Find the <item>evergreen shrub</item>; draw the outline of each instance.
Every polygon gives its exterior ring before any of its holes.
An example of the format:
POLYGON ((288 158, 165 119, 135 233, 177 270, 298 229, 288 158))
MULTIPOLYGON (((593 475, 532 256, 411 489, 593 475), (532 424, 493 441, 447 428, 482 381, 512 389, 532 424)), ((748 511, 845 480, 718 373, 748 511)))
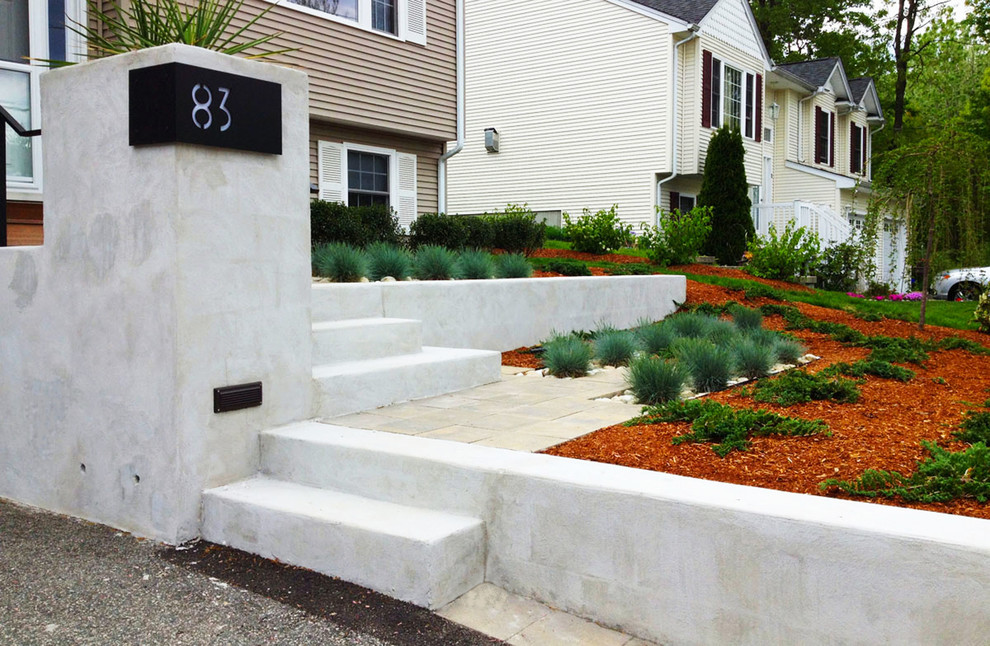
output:
POLYGON ((528 255, 542 247, 545 241, 546 223, 537 221, 535 213, 525 205, 520 206, 509 204, 503 212, 487 216, 493 227, 493 247, 511 253, 521 253, 528 255))
POLYGON ((414 250, 424 246, 441 246, 451 250, 457 250, 463 248, 468 240, 468 226, 465 222, 465 218, 453 215, 432 213, 420 215, 410 226, 410 245, 414 250))
POLYGON ((358 247, 363 247, 375 242, 384 242, 396 245, 401 242, 403 234, 396 215, 387 207, 382 205, 350 207, 338 202, 328 202, 314 199, 311 203, 311 243, 314 248, 324 244, 336 242, 349 244, 358 247))
POLYGON ((701 188, 697 201, 698 207, 711 207, 711 231, 703 246, 704 254, 715 256, 719 264, 728 265, 739 263, 748 243, 755 238, 748 184, 745 167, 745 151, 741 135, 738 130, 723 126, 714 134, 709 142, 701 188))

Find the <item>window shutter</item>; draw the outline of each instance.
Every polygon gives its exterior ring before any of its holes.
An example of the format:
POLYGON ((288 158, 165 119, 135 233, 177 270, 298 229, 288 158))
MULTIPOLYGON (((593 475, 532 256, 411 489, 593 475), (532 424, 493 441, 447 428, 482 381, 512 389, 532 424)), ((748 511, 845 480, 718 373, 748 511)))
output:
POLYGON ((721 123, 721 85, 722 69, 720 60, 712 58, 712 79, 711 86, 712 90, 711 107, 711 127, 716 128, 720 127, 721 123))
POLYGON ((344 145, 338 143, 318 141, 318 171, 319 199, 329 202, 346 202, 346 162, 344 145))
POLYGON ((756 142, 761 142, 763 130, 762 122, 763 114, 763 101, 764 97, 763 84, 763 79, 762 75, 758 74, 756 76, 756 117, 755 138, 756 142))
POLYGON ((427 0, 406 0, 405 5, 405 36, 406 40, 425 46, 427 43, 427 0))
POLYGON ((669 210, 671 213, 679 209, 680 205, 680 196, 679 192, 671 191, 669 194, 670 206, 669 210))
POLYGON ((829 152, 828 165, 834 168, 835 164, 835 112, 829 112, 829 145, 830 147, 829 152))
POLYGON ((869 131, 868 126, 865 126, 859 130, 862 138, 861 150, 862 156, 861 174, 866 175, 867 173, 868 163, 869 159, 868 148, 869 139, 868 135, 869 131))
POLYGON ((822 132, 821 134, 822 122, 822 116, 823 112, 819 106, 815 106, 815 163, 821 163, 823 156, 823 152, 821 142, 822 132))
POLYGON ((702 102, 702 126, 706 128, 711 127, 711 103, 712 81, 712 53, 704 49, 703 56, 702 102))
POLYGON ((418 216, 417 209, 417 158, 415 154, 397 153, 398 165, 398 204, 396 210, 400 226, 407 230, 411 224, 418 216))
POLYGON ((857 157, 861 157, 861 151, 858 150, 859 136, 858 129, 855 123, 850 123, 849 142, 850 155, 849 168, 851 173, 855 173, 858 172, 857 163, 857 157))

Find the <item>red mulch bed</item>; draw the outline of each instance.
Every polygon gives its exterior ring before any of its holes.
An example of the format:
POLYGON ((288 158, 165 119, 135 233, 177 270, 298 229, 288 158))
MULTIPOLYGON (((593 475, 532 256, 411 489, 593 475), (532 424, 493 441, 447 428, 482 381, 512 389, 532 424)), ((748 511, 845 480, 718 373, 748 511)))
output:
MULTIPOLYGON (((751 398, 740 395, 741 386, 712 395, 713 400, 739 407, 761 407, 784 415, 825 420, 833 434, 800 438, 769 437, 753 438, 749 450, 719 458, 708 443, 672 445, 672 437, 689 432, 689 423, 665 423, 627 427, 614 425, 544 451, 549 454, 647 469, 692 477, 815 495, 825 495, 990 519, 990 505, 966 499, 949 503, 927 504, 849 496, 834 491, 822 492, 818 484, 827 478, 856 479, 867 468, 912 472, 916 462, 926 457, 920 441, 932 441, 956 451, 966 447, 950 438, 968 407, 964 403, 979 404, 990 398, 990 358, 958 350, 933 353, 924 366, 908 365, 918 375, 908 383, 869 377, 861 387, 861 400, 855 404, 812 402, 789 407, 755 403, 751 398)), ((986 334, 929 326, 919 336, 916 324, 886 319, 868 323, 841 311, 797 303, 799 310, 816 319, 843 323, 866 334, 936 338, 959 336, 990 345, 986 334)), ((852 362, 869 354, 866 349, 845 347, 822 334, 795 331, 810 352, 823 358, 808 367, 813 372, 839 361, 852 362)), ((688 281, 688 301, 720 303, 737 298, 739 294, 719 287, 688 281)), ((767 328, 784 329, 784 321, 777 316, 765 319, 767 328)))
POLYGON ((785 281, 760 278, 740 269, 729 268, 700 264, 669 266, 669 271, 689 273, 699 275, 708 275, 748 280, 757 282, 777 289, 797 291, 814 291, 810 288, 801 284, 785 281))
POLYGON ((649 263, 649 260, 644 258, 618 254, 594 254, 562 249, 541 249, 530 254, 532 257, 547 258, 562 258, 575 259, 583 261, 598 262, 605 262, 623 264, 649 263))

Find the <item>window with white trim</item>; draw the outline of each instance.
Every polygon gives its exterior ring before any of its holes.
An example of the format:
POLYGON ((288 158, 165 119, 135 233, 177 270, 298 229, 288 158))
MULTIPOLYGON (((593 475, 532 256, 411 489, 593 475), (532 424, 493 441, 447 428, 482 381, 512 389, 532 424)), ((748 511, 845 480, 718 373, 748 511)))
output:
POLYGON ((757 130, 762 127, 759 103, 761 76, 737 68, 717 58, 712 57, 710 70, 706 68, 704 74, 703 85, 708 88, 709 95, 707 101, 709 114, 702 124, 715 129, 723 125, 738 130, 746 138, 759 140, 757 130))
POLYGON ((350 206, 384 205, 389 207, 397 214, 400 225, 407 227, 417 216, 417 157, 413 154, 399 152, 395 150, 359 144, 318 141, 318 165, 319 199, 332 202, 342 202, 350 206))
POLYGON ((342 22, 370 31, 425 45, 426 41, 426 8, 427 0, 289 0, 287 4, 282 5, 335 21, 342 22))
MULTIPOLYGON (((84 23, 82 3, 73 0, 0 0, 0 104, 26 129, 40 128, 40 96, 38 83, 40 74, 48 68, 41 65, 31 65, 29 59, 48 59, 78 61, 83 60, 81 38, 65 27, 65 15, 84 23)), ((41 148, 39 138, 21 138, 10 127, 6 127, 4 139, 6 150, 5 176, 8 190, 41 193, 41 148)))
POLYGON ((834 166, 834 137, 835 117, 833 112, 827 110, 823 110, 820 106, 815 106, 815 161, 820 164, 834 166))

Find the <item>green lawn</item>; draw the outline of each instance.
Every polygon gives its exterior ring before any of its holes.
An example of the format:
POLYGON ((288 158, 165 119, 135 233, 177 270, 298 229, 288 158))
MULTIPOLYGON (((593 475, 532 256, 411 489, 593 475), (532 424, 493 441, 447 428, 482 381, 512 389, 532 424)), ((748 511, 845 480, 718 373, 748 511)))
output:
MULTIPOLYGON (((811 292, 795 290, 775 290, 773 296, 789 301, 796 301, 866 315, 880 315, 893 319, 918 322, 921 302, 899 301, 878 301, 866 298, 852 298, 843 293, 818 290, 811 292)), ((959 329, 976 330, 978 326, 973 319, 976 303, 972 302, 963 303, 928 300, 925 320, 929 324, 959 329)), ((571 261, 622 273, 678 273, 649 264, 645 251, 636 249, 621 249, 616 253, 645 259, 642 264, 624 265, 604 262, 584 261, 571 261)), ((744 292, 748 289, 766 290, 763 285, 755 281, 706 275, 686 274, 687 277, 698 282, 712 284, 744 292)), ((570 243, 559 241, 548 241, 545 247, 553 249, 570 249, 570 243)), ((536 267, 545 266, 547 259, 532 259, 536 267)), ((744 299, 741 292, 739 300, 744 299)))

